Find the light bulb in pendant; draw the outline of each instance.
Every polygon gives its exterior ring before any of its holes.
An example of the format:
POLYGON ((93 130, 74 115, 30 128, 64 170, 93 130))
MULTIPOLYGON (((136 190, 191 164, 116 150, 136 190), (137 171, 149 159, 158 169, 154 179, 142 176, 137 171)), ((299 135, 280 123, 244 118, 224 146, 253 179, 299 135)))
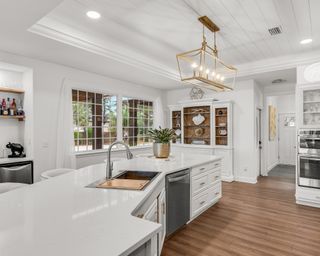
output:
POLYGON ((208 69, 206 69, 206 74, 209 74, 210 70, 208 69))
POLYGON ((194 62, 191 66, 193 68, 197 68, 198 67, 197 63, 194 62))
POLYGON ((203 69, 202 65, 201 67, 200 65, 199 70, 202 71, 203 69))
POLYGON ((220 74, 217 74, 216 77, 218 79, 220 79, 220 74))
POLYGON ((213 70, 212 75, 213 79, 214 78, 216 74, 215 73, 213 70))
POLYGON ((225 79, 225 77, 223 76, 221 76, 220 80, 223 82, 225 79))

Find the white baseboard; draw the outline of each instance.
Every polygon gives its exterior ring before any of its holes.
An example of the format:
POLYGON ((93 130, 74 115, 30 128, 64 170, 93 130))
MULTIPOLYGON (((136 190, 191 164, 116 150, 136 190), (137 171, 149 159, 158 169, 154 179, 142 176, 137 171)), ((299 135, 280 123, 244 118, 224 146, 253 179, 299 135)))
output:
POLYGON ((296 199, 296 203, 300 205, 303 205, 313 207, 320 208, 320 203, 317 203, 313 201, 306 200, 296 199))
POLYGON ((226 176, 222 175, 222 181, 227 182, 233 182, 235 180, 233 175, 231 176, 226 176))
POLYGON ((235 177, 235 181, 247 183, 256 184, 257 182, 257 178, 255 177, 256 178, 248 177, 235 177))

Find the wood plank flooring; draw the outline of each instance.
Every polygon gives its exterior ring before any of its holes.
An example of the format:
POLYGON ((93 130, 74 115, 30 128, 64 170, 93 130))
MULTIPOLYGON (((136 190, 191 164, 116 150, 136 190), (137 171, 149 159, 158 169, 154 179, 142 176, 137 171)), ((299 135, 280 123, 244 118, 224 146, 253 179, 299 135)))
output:
POLYGON ((219 203, 209 209, 195 220, 166 241, 162 252, 162 256, 196 255, 201 256, 289 256, 320 256, 320 209, 295 204, 295 187, 294 180, 290 179, 274 177, 262 177, 256 185, 235 182, 231 183, 223 183, 223 197, 219 203))

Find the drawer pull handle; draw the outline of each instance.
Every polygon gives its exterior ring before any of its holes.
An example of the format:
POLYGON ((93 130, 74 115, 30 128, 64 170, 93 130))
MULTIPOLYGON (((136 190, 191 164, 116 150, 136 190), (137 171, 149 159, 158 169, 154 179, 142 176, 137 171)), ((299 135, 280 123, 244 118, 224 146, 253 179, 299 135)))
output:
POLYGON ((143 218, 144 216, 144 214, 138 214, 137 217, 139 218, 143 218))
POLYGON ((203 168, 200 168, 200 172, 201 171, 205 170, 205 167, 201 167, 203 168))
POLYGON ((201 186, 205 185, 206 183, 205 182, 201 182, 200 185, 201 186))
POLYGON ((216 192, 215 195, 219 195, 219 192, 216 192))
POLYGON ((215 167, 219 166, 219 163, 217 163, 216 162, 215 167))
POLYGON ((220 176, 215 176, 216 179, 220 178, 218 177, 220 176))
POLYGON ((202 205, 207 201, 202 201, 201 200, 200 205, 202 205))

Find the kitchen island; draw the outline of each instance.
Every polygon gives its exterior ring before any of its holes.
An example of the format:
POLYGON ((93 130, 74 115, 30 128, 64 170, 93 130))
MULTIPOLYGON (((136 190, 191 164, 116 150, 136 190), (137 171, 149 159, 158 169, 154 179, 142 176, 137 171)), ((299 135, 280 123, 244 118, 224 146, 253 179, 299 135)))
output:
POLYGON ((106 172, 106 164, 93 165, 67 174, 0 195, 0 256, 9 256, 28 255, 33 256, 92 255, 99 256, 128 255, 159 233, 162 225, 133 216, 135 212, 140 208, 157 187, 164 186, 164 179, 167 174, 193 167, 196 173, 206 169, 204 166, 220 162, 221 158, 216 156, 209 156, 193 154, 178 154, 167 160, 156 159, 145 157, 117 162, 114 167, 114 176, 123 170, 157 171, 161 173, 142 191, 87 188, 88 185, 104 177, 106 172))

